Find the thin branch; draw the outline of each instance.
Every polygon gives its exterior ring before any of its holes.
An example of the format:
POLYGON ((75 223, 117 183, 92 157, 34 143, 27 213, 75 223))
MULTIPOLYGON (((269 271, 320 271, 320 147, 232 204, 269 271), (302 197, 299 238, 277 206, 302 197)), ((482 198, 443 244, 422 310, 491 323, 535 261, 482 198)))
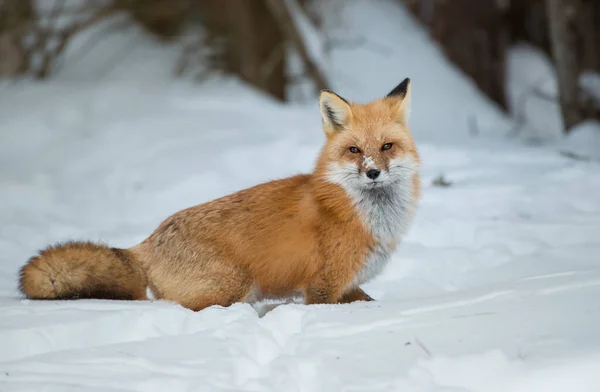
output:
POLYGON ((267 58, 264 63, 260 66, 259 73, 259 83, 261 86, 265 86, 273 74, 279 62, 283 60, 285 53, 285 47, 283 44, 279 44, 270 52, 267 58))
POLYGON ((66 0, 54 0, 52 7, 48 15, 48 23, 50 26, 50 23, 55 21, 58 17, 58 16, 62 14, 65 7, 66 0))
POLYGON ((315 83, 317 89, 321 90, 330 88, 325 76, 315 61, 311 57, 307 48, 306 43, 299 30, 288 8, 283 0, 265 0, 269 9, 278 23, 279 27, 286 37, 293 45, 302 59, 312 79, 315 83))
POLYGON ((429 349, 415 336, 415 341, 419 347, 423 350, 428 357, 432 357, 432 355, 429 349))
POLYGON ((66 28, 56 32, 52 32, 51 29, 46 30, 42 29, 38 29, 38 42, 37 49, 41 49, 44 51, 41 66, 34 75, 37 79, 43 79, 48 76, 55 61, 64 51, 68 43, 74 35, 111 16, 120 11, 120 9, 114 6, 108 6, 95 12, 87 18, 73 24, 66 28), (57 46, 52 50, 47 50, 46 46, 52 34, 57 40, 57 46))

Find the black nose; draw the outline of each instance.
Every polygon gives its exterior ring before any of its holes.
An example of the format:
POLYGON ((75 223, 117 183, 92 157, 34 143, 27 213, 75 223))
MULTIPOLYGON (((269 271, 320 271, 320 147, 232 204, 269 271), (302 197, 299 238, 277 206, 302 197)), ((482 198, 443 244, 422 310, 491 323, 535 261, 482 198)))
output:
POLYGON ((374 169, 372 169, 366 172, 366 176, 370 179, 374 180, 375 179, 380 175, 380 170, 374 169))

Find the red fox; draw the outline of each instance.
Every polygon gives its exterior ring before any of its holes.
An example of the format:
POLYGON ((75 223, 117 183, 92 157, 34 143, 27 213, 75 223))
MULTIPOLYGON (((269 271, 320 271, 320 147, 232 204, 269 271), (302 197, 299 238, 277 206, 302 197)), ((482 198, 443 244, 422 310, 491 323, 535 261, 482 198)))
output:
POLYGON ((164 220, 150 236, 139 244, 125 250, 89 242, 70 242, 49 247, 30 259, 20 272, 20 289, 29 299, 71 299, 84 298, 142 300, 152 297, 172 301, 195 311, 214 305, 228 306, 237 302, 255 302, 261 299, 303 294, 305 304, 330 304, 374 300, 359 287, 380 273, 406 232, 415 213, 420 192, 420 159, 408 126, 411 81, 407 78, 383 98, 365 104, 351 103, 328 89, 320 92, 319 104, 326 141, 312 173, 268 182, 178 212, 164 220))

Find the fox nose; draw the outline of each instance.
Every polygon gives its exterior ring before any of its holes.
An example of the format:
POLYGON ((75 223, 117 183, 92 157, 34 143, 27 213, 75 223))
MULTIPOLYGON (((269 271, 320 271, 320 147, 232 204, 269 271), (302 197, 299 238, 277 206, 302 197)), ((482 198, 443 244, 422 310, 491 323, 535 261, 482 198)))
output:
POLYGON ((375 180, 380 174, 380 170, 375 169, 371 169, 366 172, 366 176, 370 179, 375 180))

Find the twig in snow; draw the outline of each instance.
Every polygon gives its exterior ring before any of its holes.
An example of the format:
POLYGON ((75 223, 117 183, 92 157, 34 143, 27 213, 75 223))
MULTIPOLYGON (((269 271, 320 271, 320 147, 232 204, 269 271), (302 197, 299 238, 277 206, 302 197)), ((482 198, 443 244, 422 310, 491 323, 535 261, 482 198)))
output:
POLYGON ((453 183, 445 178, 443 174, 441 174, 433 180, 432 183, 433 186, 442 187, 449 187, 453 185, 453 183))
POLYGON ((560 155, 565 157, 568 158, 576 160, 585 162, 589 162, 591 160, 590 157, 589 157, 572 152, 568 151, 560 151, 560 155))
POLYGON ((426 353, 428 357, 432 357, 432 355, 431 353, 425 345, 415 336, 415 341, 420 348, 426 353))

